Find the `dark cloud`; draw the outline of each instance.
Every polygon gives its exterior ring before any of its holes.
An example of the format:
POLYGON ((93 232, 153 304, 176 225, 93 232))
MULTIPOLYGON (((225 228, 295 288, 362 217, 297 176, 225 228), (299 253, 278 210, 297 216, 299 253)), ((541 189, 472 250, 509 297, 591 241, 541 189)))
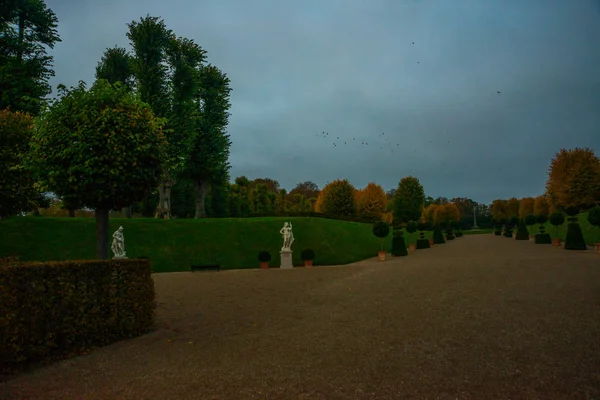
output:
POLYGON ((209 60, 227 72, 232 81, 232 114, 229 129, 233 142, 231 158, 233 176, 272 177, 288 188, 301 181, 312 180, 321 186, 330 180, 345 177, 361 188, 372 180, 388 189, 396 186, 401 177, 410 174, 418 176, 430 196, 465 196, 486 202, 499 198, 541 194, 551 156, 562 147, 600 147, 600 46, 599 0, 569 2, 561 0, 502 1, 428 0, 298 2, 269 0, 243 1, 131 1, 79 2, 48 0, 47 4, 57 13, 62 41, 55 49, 56 78, 53 84, 93 80, 94 69, 105 48, 118 44, 127 47, 126 24, 147 14, 161 17, 179 35, 193 38, 208 51, 209 60), (328 140, 317 135, 323 131, 330 132, 328 140))

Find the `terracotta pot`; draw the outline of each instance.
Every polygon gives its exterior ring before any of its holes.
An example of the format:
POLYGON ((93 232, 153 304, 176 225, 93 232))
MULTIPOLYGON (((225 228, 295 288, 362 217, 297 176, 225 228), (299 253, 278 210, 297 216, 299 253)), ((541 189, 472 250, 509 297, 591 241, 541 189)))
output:
POLYGON ((594 247, 595 247, 597 253, 600 253, 600 243, 594 243, 594 247))
POLYGON ((269 267, 269 263, 267 262, 261 262, 260 265, 261 265, 261 269, 268 269, 269 267))
POLYGON ((386 257, 386 252, 384 251, 379 251, 378 253, 378 257, 379 261, 385 261, 386 257))
POLYGON ((309 268, 313 266, 313 260, 304 260, 304 263, 305 267, 309 268))
POLYGON ((416 248, 416 244, 409 244, 409 249, 408 247, 409 252, 415 252, 416 248))
POLYGON ((561 245, 561 239, 559 238, 555 238, 553 239, 552 240, 552 244, 553 246, 557 246, 557 247, 561 245))
POLYGON ((432 238, 429 239, 430 246, 433 246, 434 244, 434 239, 432 238))
POLYGON ((529 241, 535 241, 535 235, 529 235, 529 241))

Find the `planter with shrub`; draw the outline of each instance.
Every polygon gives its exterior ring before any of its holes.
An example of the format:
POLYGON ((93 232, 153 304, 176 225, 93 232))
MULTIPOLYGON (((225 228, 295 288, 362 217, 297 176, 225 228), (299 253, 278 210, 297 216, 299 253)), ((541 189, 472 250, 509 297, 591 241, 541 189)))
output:
MULTIPOLYGON (((593 226, 597 228, 600 228, 600 205, 589 210, 587 219, 589 223, 593 226)), ((600 253, 600 242, 597 242, 593 243, 595 248, 598 253, 600 253)))
POLYGON ((529 240, 529 232, 526 226, 525 221, 521 220, 522 221, 519 221, 518 227, 515 239, 518 240, 529 240))
POLYGON ((440 227, 438 226, 440 225, 436 225, 433 230, 433 238, 434 244, 443 244, 445 243, 444 236, 440 227))
POLYGON ((271 260, 271 254, 267 251, 260 251, 258 255, 258 259, 260 263, 261 269, 268 269, 269 267, 269 263, 271 260))
MULTIPOLYGON (((413 221, 409 221, 406 226, 406 231, 412 236, 417 230, 417 223, 413 221)), ((414 243, 412 239, 409 239, 409 243, 408 247, 410 252, 414 252, 416 248, 416 244, 414 243)))
POLYGON ((376 221, 373 226, 373 234, 380 239, 380 250, 378 254, 379 261, 385 261, 386 252, 384 249, 384 238, 389 235, 390 229, 388 223, 381 221, 376 221))
POLYGON ((417 228, 419 232, 419 238, 417 241, 416 245, 416 249, 427 249, 431 247, 429 240, 425 238, 425 234, 424 232, 428 226, 424 223, 420 222, 417 224, 417 228))
POLYGON ((585 242, 581 228, 578 222, 577 214, 580 212, 577 208, 567 208, 565 211, 568 216, 567 220, 569 221, 567 225, 567 231, 565 241, 564 249, 569 250, 587 250, 587 246, 585 242))
POLYGON ((311 249, 303 249, 301 253, 301 258, 304 262, 305 267, 312 267, 313 265, 313 261, 315 257, 315 252, 311 249))
POLYGON ((457 238, 461 237, 463 236, 463 232, 462 231, 459 231, 455 232, 456 239, 457 238))
POLYGON ((530 214, 525 217, 525 225, 527 226, 529 234, 529 240, 533 242, 535 238, 535 234, 533 234, 533 228, 536 223, 536 218, 534 214, 530 214))
POLYGON ((394 228, 393 233, 392 246, 391 253, 393 257, 407 256, 408 254, 406 244, 404 239, 403 234, 402 228, 398 226, 394 228))
POLYGON ((556 227, 556 237, 552 239, 552 244, 557 247, 561 245, 561 240, 559 236, 559 227, 564 224, 565 220, 565 218, 563 214, 559 212, 554 212, 549 216, 549 221, 552 225, 556 227))
POLYGON ((552 242, 551 238, 549 234, 545 232, 545 225, 543 225, 547 222, 547 218, 545 215, 541 214, 536 216, 536 222, 540 225, 538 229, 538 233, 535 235, 535 239, 534 243, 537 244, 551 244, 552 242))

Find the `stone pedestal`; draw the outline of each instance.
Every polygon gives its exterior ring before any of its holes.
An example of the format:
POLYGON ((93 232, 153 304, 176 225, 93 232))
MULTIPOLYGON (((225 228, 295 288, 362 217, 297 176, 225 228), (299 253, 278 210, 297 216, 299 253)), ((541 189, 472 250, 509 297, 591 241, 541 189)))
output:
POLYGON ((290 250, 281 250, 280 253, 281 263, 280 268, 286 269, 293 268, 292 257, 292 253, 294 253, 290 250))
POLYGON ((113 259, 116 260, 121 260, 128 259, 128 257, 126 256, 114 256, 113 259))

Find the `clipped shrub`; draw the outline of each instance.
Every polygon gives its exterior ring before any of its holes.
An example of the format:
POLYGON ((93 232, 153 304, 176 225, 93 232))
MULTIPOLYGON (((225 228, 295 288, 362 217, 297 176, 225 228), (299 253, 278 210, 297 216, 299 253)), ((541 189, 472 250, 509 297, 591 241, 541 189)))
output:
POLYGON ((514 216, 509 219, 509 221, 510 227, 513 228, 519 223, 519 218, 516 216, 514 216))
POLYGON ((392 245, 391 254, 396 257, 402 256, 406 256, 408 255, 407 248, 404 238, 402 235, 397 235, 393 237, 392 241, 392 245))
POLYGON ((442 231, 440 227, 436 225, 434 228, 433 232, 433 236, 434 244, 444 244, 446 243, 444 239, 444 237, 442 231))
POLYGON ((529 232, 523 220, 521 220, 518 225, 518 227, 515 239, 518 240, 529 240, 529 232))
POLYGON ((11 264, 1 266, 0 286, 0 370, 9 371, 32 362, 58 357, 73 352, 109 344, 118 340, 138 336, 152 330, 156 306, 154 283, 151 276, 150 260, 129 259, 125 260, 96 260, 11 264))
POLYGON ((447 229, 446 232, 446 240, 454 240, 455 238, 454 234, 453 233, 452 229, 447 229))
POLYGON ((270 252, 266 251, 260 251, 258 255, 258 261, 261 262, 270 262, 272 258, 270 252))
POLYGON ((539 228, 538 229, 538 234, 535 235, 535 239, 534 243, 537 244, 552 244, 552 241, 550 235, 546 232, 545 231, 545 225, 543 225, 547 222, 548 218, 545 214, 538 214, 536 217, 536 222, 540 224, 539 228))
POLYGON ((559 212, 554 212, 549 216, 549 221, 552 225, 556 227, 556 236, 558 239, 559 235, 559 227, 563 225, 565 221, 565 218, 563 214, 559 212))
POLYGON ((565 240, 565 244, 564 248, 567 250, 586 250, 587 248, 584 237, 576 216, 572 216, 569 218, 569 222, 567 226, 567 232, 565 240))
POLYGON ((510 225, 507 225, 504 232, 504 236, 507 238, 511 238, 513 237, 513 233, 512 228, 510 225))
POLYGON ((419 249, 426 249, 431 247, 429 240, 425 238, 425 235, 424 230, 428 228, 427 224, 423 223, 424 222, 420 222, 417 224, 417 228, 419 232, 419 237, 416 244, 416 248, 419 249))
MULTIPOLYGON (((406 224, 406 228, 405 228, 407 232, 408 233, 412 235, 413 234, 417 231, 417 223, 414 221, 410 221, 406 224)), ((412 243, 412 240, 409 240, 409 244, 412 243)))
POLYGON ((390 231, 390 229, 389 225, 385 222, 381 221, 378 221, 373 224, 373 233, 376 237, 380 238, 381 245, 380 250, 383 251, 384 245, 384 238, 388 236, 390 231))
POLYGON ((530 235, 532 231, 530 227, 534 226, 536 223, 536 216, 533 214, 529 214, 525 216, 525 225, 527 226, 528 230, 530 233, 530 235))
POLYGON ((600 206, 597 206, 589 210, 588 214, 587 219, 590 224, 595 227, 600 227, 600 206))
POLYGON ((301 259, 304 261, 311 261, 315 259, 315 254, 313 250, 311 249, 303 249, 301 253, 301 259))
POLYGON ((456 233, 455 231, 455 235, 458 239, 458 237, 462 237, 463 236, 463 232, 461 231, 457 231, 456 233))

